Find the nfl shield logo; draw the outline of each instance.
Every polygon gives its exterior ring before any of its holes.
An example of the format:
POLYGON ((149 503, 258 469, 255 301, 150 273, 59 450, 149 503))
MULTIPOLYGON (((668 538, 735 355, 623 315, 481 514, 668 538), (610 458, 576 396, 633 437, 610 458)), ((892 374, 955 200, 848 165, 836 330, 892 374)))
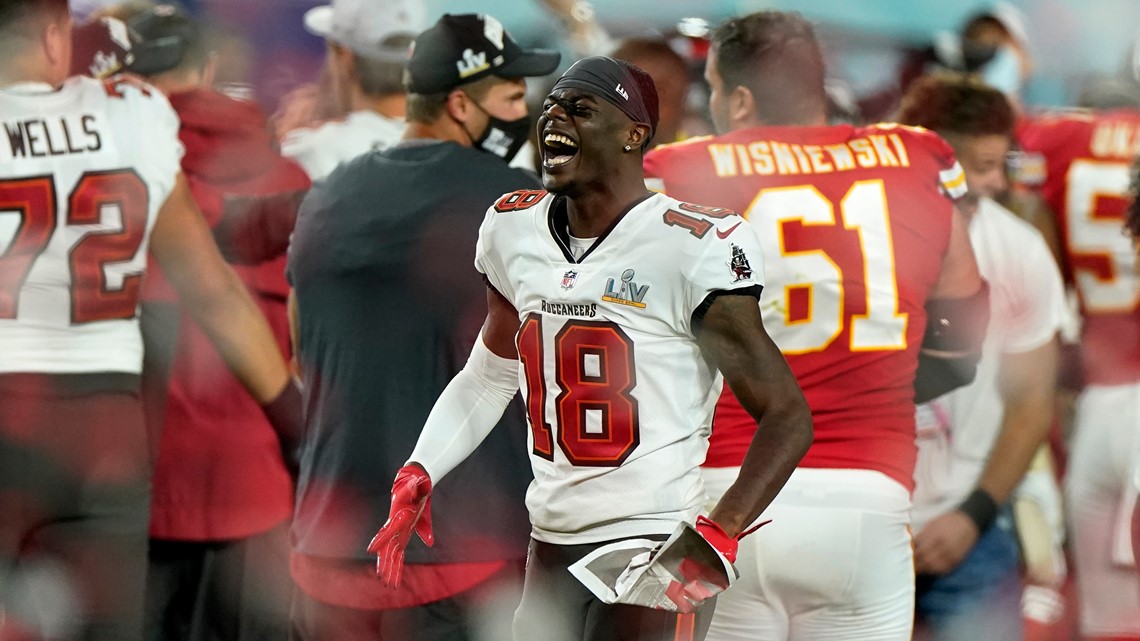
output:
POLYGON ((573 287, 576 281, 578 274, 577 270, 569 270, 564 273, 561 282, 561 289, 568 290, 573 287))

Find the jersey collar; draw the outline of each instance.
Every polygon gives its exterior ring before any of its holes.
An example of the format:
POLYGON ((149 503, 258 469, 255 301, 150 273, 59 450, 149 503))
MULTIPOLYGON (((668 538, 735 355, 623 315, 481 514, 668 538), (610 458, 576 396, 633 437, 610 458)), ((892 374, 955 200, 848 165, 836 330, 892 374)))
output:
POLYGON ((14 83, 0 88, 4 92, 20 94, 35 94, 54 93, 57 89, 50 84, 43 82, 27 81, 14 83))
POLYGON ((590 247, 579 258, 575 259, 569 243, 568 220, 568 212, 565 196, 555 196, 549 208, 547 218, 549 231, 568 263, 580 264, 603 242, 631 210, 658 194, 650 192, 644 196, 630 203, 596 239, 590 247))

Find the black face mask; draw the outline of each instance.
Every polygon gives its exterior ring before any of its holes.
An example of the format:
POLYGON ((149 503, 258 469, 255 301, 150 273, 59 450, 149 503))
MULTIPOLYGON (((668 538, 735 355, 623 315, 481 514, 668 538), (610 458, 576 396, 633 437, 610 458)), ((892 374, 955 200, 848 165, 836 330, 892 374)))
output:
POLYGON ((473 103, 488 116, 489 120, 487 127, 479 137, 472 140, 473 146, 501 158, 508 163, 512 160, 525 143, 530 132, 530 121, 528 115, 513 121, 507 121, 496 117, 488 112, 472 98, 473 103))

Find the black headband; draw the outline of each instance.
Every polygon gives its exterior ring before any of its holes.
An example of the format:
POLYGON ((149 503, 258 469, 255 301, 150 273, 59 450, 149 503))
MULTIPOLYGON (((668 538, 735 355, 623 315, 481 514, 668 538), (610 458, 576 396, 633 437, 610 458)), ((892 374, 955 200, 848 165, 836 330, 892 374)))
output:
POLYGON ((654 135, 657 124, 656 120, 652 118, 641 94, 640 85, 625 65, 609 57, 595 56, 579 60, 566 71, 556 83, 551 92, 570 87, 586 90, 612 103, 635 122, 650 125, 650 134, 642 146, 646 147, 654 135))

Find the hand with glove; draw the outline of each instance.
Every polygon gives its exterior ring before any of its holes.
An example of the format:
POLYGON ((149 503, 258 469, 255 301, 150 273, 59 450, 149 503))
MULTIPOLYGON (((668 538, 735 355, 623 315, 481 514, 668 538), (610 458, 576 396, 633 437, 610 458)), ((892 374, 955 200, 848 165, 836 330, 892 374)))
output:
POLYGON ((417 464, 408 464, 399 470, 393 484, 391 495, 391 505, 388 520, 372 540, 367 549, 369 553, 378 555, 376 573, 388 587, 396 588, 400 584, 406 548, 414 531, 427 546, 432 546, 434 542, 431 523, 430 505, 431 481, 425 470, 417 464))
MULTIPOLYGON (((678 568, 682 581, 672 583, 666 590, 666 595, 677 607, 678 611, 684 613, 693 611, 714 595, 729 586, 719 583, 722 570, 710 568, 706 565, 707 561, 701 561, 694 558, 686 558, 680 564, 678 568), (716 586, 715 590, 709 588, 716 586)), ((740 540, 770 521, 766 521, 746 530, 735 537, 729 536, 720 524, 701 514, 696 520, 695 529, 717 552, 731 563, 735 563, 740 540)))

